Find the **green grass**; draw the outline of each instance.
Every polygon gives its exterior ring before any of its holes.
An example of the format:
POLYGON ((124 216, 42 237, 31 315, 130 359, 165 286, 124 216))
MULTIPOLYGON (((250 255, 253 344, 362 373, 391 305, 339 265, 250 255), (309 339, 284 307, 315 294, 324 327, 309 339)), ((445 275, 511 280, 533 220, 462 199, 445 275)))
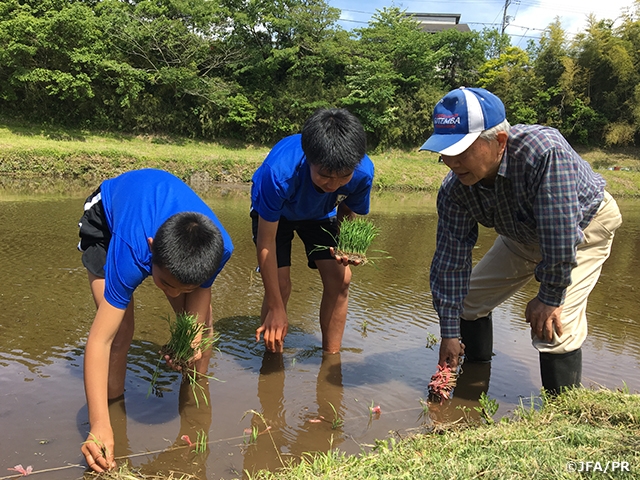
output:
MULTIPOLYGON (((164 169, 187 181, 195 175, 204 180, 218 182, 249 183, 253 173, 269 152, 269 147, 227 141, 209 142, 180 137, 158 136, 144 136, 20 125, 0 120, 0 177, 21 178, 44 178, 51 182, 56 179, 74 179, 95 182, 132 169, 151 167, 164 169)), ((436 191, 449 168, 437 161, 437 155, 429 152, 418 152, 417 148, 413 150, 392 150, 370 155, 376 167, 374 186, 377 190, 436 191)), ((640 197, 640 147, 628 147, 619 149, 577 148, 578 152, 607 180, 609 192, 613 195, 640 197), (620 166, 621 170, 608 170, 620 166)))
POLYGON ((140 136, 67 130, 61 131, 43 128, 0 124, 0 175, 19 175, 25 177, 45 175, 56 178, 75 178, 85 180, 103 179, 131 169, 150 167, 165 169, 185 179, 197 172, 216 182, 247 182, 268 151, 266 147, 254 148, 250 145, 241 144, 204 142, 189 139, 152 136, 140 136))

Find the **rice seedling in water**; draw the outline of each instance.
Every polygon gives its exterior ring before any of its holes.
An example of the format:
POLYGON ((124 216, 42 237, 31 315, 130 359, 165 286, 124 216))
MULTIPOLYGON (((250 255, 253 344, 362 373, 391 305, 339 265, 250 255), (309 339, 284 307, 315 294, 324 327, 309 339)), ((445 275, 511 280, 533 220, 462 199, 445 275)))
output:
POLYGON ((250 443, 256 443, 258 436, 264 433, 268 433, 272 444, 274 448, 279 461, 282 467, 284 467, 285 463, 280 453, 280 451, 275 441, 271 431, 271 426, 267 424, 266 420, 263 414, 253 409, 246 411, 242 418, 243 419, 250 413, 256 416, 261 420, 265 427, 265 429, 260 433, 257 426, 252 426, 251 433, 250 443))
POLYGON ((341 418, 340 418, 334 406, 331 402, 328 402, 333 411, 334 415, 334 417, 332 421, 332 429, 337 429, 343 426, 345 421, 341 418))
POLYGON ((197 438, 195 443, 193 444, 195 448, 194 452, 198 454, 206 452, 207 447, 208 439, 207 433, 203 430, 201 430, 197 432, 197 438))
POLYGON ((183 311, 176 316, 175 322, 168 319, 171 336, 169 342, 161 347, 159 359, 155 369, 147 395, 154 391, 155 385, 160 373, 160 366, 165 356, 169 356, 173 364, 180 369, 183 382, 189 381, 198 407, 199 403, 197 392, 199 390, 208 406, 207 396, 203 392, 204 388, 198 381, 199 376, 210 379, 214 377, 197 372, 190 363, 195 354, 199 351, 203 352, 212 346, 217 340, 217 336, 206 331, 204 324, 198 323, 196 317, 183 311))
POLYGON ((437 337, 432 333, 428 332, 426 339, 426 348, 431 349, 436 345, 437 345, 439 341, 437 337))
POLYGON ((245 430, 243 434, 243 440, 245 444, 256 444, 259 433, 259 429, 258 426, 254 425, 249 429, 245 429, 245 430))
POLYGON ((369 416, 370 420, 373 416, 374 415, 379 416, 381 413, 381 408, 378 404, 378 406, 374 406, 374 401, 372 400, 371 404, 369 407, 369 416))
POLYGON ((424 398, 420 398, 419 401, 421 407, 421 411, 419 415, 419 420, 424 420, 428 419, 429 405, 428 401, 423 399, 424 398))

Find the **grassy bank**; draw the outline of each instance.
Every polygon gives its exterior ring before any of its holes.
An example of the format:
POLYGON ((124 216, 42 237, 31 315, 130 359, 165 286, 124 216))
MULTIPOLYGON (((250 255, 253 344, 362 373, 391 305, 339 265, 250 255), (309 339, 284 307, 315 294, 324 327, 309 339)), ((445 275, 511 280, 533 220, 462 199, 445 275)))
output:
MULTIPOLYGON (((23 179, 43 177, 51 179, 73 179, 95 182, 128 170, 146 167, 165 169, 188 181, 195 174, 201 180, 218 182, 249 183, 252 174, 268 153, 269 147, 248 145, 230 142, 214 143, 171 137, 141 137, 128 135, 106 134, 38 127, 27 127, 0 122, 0 177, 23 179)), ((376 166, 375 187, 386 190, 413 190, 436 191, 448 169, 437 161, 437 156, 428 152, 393 150, 385 153, 370 155, 376 166)), ((640 196, 640 147, 607 151, 599 149, 577 149, 608 182, 608 190, 615 196, 640 196)))
MULTIPOLYGON (((289 465, 276 472, 263 471, 250 474, 250 478, 257 480, 284 479, 300 480, 321 479, 457 479, 487 478, 494 479, 527 479, 622 478, 640 478, 640 396, 621 391, 577 389, 564 393, 557 398, 544 400, 540 408, 521 406, 510 419, 504 418, 495 423, 488 415, 482 423, 431 426, 428 431, 401 438, 396 437, 378 441, 373 451, 357 456, 347 456, 337 450, 325 454, 309 455, 296 465, 289 465)), ((92 478, 121 480, 152 479, 161 477, 139 475, 127 470, 101 475, 86 475, 92 478)), ((185 480, 192 477, 178 475, 170 478, 185 480)))

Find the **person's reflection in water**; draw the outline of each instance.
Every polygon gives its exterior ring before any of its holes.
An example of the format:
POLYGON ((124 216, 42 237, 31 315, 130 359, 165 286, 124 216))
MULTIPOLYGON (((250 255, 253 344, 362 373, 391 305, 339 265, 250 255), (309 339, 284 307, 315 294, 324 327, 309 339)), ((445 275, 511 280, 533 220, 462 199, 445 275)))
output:
POLYGON ((127 420, 125 396, 124 394, 114 399, 108 401, 108 405, 112 426, 114 438, 114 454, 115 458, 127 458, 133 453, 131 450, 127 433, 127 420))
POLYGON ((284 362, 282 353, 275 353, 265 350, 258 380, 257 394, 260 402, 260 411, 251 418, 251 427, 244 432, 244 441, 247 446, 244 455, 244 470, 250 473, 263 469, 274 470, 283 466, 280 459, 287 443, 285 436, 286 423, 284 405, 284 391, 285 377, 284 362))
POLYGON ((478 401, 483 393, 488 393, 491 370, 491 362, 483 363, 464 363, 461 368, 461 372, 457 379, 457 383, 453 393, 453 399, 444 401, 442 405, 430 403, 429 408, 429 416, 433 422, 440 423, 452 422, 464 418, 471 420, 480 420, 480 413, 474 409, 479 405, 478 401))
POLYGON ((284 393, 285 376, 284 363, 282 354, 265 351, 258 384, 258 395, 262 409, 259 415, 253 415, 251 429, 259 434, 252 444, 251 433, 246 432, 246 442, 251 443, 246 449, 244 457, 244 470, 250 474, 260 469, 267 469, 273 471, 283 466, 282 462, 299 459, 304 452, 326 451, 339 445, 343 440, 341 428, 333 428, 332 423, 335 418, 342 419, 344 414, 342 376, 340 354, 323 353, 322 360, 316 383, 316 391, 317 413, 307 412, 301 419, 302 424, 288 428, 286 424, 286 415, 284 393))
POLYGON ((337 447, 344 441, 343 428, 341 424, 334 425, 334 421, 340 423, 344 421, 345 409, 343 403, 344 390, 343 385, 341 358, 339 353, 323 353, 322 360, 316 383, 316 400, 318 408, 317 415, 305 419, 305 423, 300 427, 296 442, 292 446, 291 452, 299 459, 305 452, 324 452, 337 447))
POLYGON ((207 479, 207 460, 211 447, 207 444, 204 452, 196 452, 196 443, 198 439, 198 433, 206 435, 208 441, 212 418, 212 407, 210 400, 209 380, 199 374, 197 381, 197 385, 193 388, 188 380, 182 383, 180 387, 178 408, 180 419, 180 427, 176 439, 171 446, 147 463, 140 465, 141 472, 154 475, 160 472, 167 472, 171 470, 178 471, 203 479, 207 479), (188 441, 182 438, 186 435, 194 445, 189 446, 188 441))

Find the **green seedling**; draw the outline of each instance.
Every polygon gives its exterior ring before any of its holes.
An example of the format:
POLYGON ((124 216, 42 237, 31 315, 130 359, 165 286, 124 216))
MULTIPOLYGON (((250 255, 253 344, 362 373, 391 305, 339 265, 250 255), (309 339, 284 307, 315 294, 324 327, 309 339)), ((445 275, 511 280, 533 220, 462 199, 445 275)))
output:
POLYGON ((420 397, 419 402, 421 407, 421 411, 419 417, 420 420, 426 419, 430 416, 428 415, 429 411, 429 405, 428 401, 420 397))
POLYGON ((340 225, 340 233, 338 238, 336 255, 345 256, 354 261, 360 260, 361 264, 367 263, 366 253, 372 242, 379 232, 379 228, 370 221, 364 218, 358 217, 354 219, 344 218, 340 225))
POLYGON ((483 420, 488 424, 494 424, 493 416, 497 411, 499 407, 498 402, 494 399, 490 398, 485 392, 482 392, 479 401, 480 406, 474 408, 480 415, 483 420))
POLYGON ((280 451, 273 437, 271 430, 271 426, 267 424, 266 420, 263 414, 252 409, 245 412, 242 418, 243 419, 250 413, 256 416, 261 420, 265 427, 265 429, 261 432, 259 432, 258 426, 252 426, 251 433, 251 443, 257 442, 258 436, 264 434, 262 433, 267 433, 269 436, 278 458, 282 467, 284 467, 285 463, 280 453, 280 451))
POLYGON ((197 408, 199 407, 198 390, 208 406, 207 397, 204 393, 204 388, 198 381, 199 375, 212 380, 213 377, 195 371, 191 363, 193 358, 197 352, 203 352, 211 347, 218 340, 218 336, 207 331, 203 323, 198 323, 196 316, 183 312, 176 316, 175 322, 168 319, 171 337, 168 343, 161 347, 159 359, 152 377, 147 397, 154 391, 157 380, 160 374, 160 367, 166 355, 181 372, 183 382, 188 381, 192 389, 197 408))
POLYGON ((257 441, 259 434, 259 430, 258 426, 254 425, 250 429, 246 429, 244 433, 243 434, 243 440, 245 444, 253 444, 257 443, 257 441), (248 437, 246 436, 248 433, 248 437))
POLYGON ((344 424, 344 419, 340 418, 334 406, 331 402, 328 402, 333 411, 334 415, 334 417, 332 421, 332 429, 336 429, 341 428, 344 424))
MULTIPOLYGON (((366 264, 369 260, 366 255, 366 253, 375 237, 379 234, 379 228, 366 218, 358 217, 353 219, 345 218, 340 222, 340 232, 338 237, 334 239, 337 245, 335 251, 335 256, 346 256, 350 262, 361 265, 366 264)), ((316 245, 313 251, 322 250, 329 248, 328 246, 316 245)))
POLYGON ((198 454, 206 452, 207 447, 208 439, 207 433, 203 430, 201 430, 197 432, 197 437, 196 441, 194 445, 194 451, 197 455, 198 454))
POLYGON ((106 459, 108 455, 109 452, 104 443, 97 439, 96 438, 94 434, 90 432, 91 439, 85 441, 83 444, 90 443, 97 445, 100 450, 100 453, 102 457, 106 459))
POLYGON ((426 339, 426 348, 431 349, 436 345, 438 344, 438 337, 432 333, 428 332, 426 339))

